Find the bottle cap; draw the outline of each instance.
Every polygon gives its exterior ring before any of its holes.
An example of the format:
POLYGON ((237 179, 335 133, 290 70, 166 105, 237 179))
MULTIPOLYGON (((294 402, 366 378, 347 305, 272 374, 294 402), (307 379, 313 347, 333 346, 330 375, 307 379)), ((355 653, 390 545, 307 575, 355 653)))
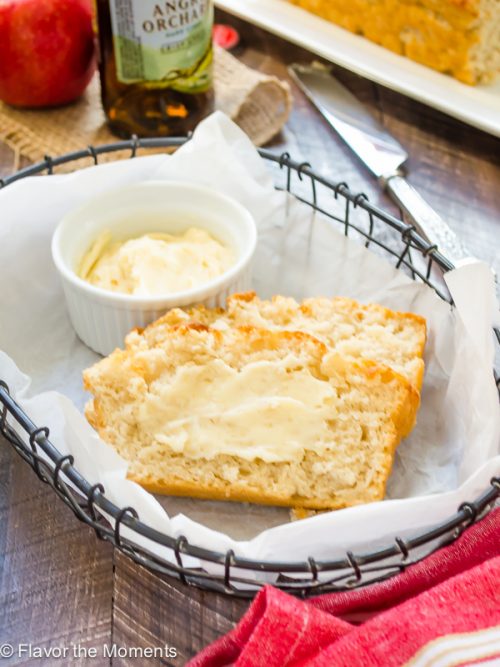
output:
POLYGON ((234 49, 238 44, 240 40, 240 36, 237 30, 232 26, 225 24, 214 24, 213 29, 213 39, 215 43, 222 48, 229 50, 234 49))

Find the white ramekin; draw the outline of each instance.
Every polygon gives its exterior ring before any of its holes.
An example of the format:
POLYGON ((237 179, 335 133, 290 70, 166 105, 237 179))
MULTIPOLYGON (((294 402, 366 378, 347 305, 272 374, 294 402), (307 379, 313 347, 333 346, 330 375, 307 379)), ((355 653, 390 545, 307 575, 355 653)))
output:
POLYGON ((255 222, 248 210, 234 200, 207 187, 182 182, 162 181, 149 181, 126 186, 106 193, 91 200, 81 207, 65 216, 56 229, 52 241, 52 254, 55 265, 61 277, 70 318, 76 332, 82 341, 97 353, 107 355, 117 347, 123 347, 124 338, 133 328, 146 326, 173 307, 201 304, 211 307, 223 305, 227 296, 250 288, 251 274, 251 261, 256 247, 257 235, 255 222), (198 288, 162 296, 146 297, 111 292, 91 285, 77 276, 76 270, 93 241, 104 231, 109 230, 115 239, 122 240, 153 232, 181 234, 191 226, 203 228, 220 241, 232 248, 237 259, 234 265, 222 275, 198 288))

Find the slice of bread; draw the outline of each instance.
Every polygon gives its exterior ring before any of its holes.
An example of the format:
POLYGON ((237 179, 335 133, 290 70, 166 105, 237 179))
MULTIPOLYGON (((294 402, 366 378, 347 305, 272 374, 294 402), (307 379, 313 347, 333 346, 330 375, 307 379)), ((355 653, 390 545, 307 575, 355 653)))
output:
POLYGON ((396 448, 403 434, 411 430, 419 400, 418 393, 406 378, 370 360, 352 360, 332 352, 314 337, 300 332, 274 331, 245 326, 218 330, 199 324, 165 325, 164 321, 128 336, 126 350, 117 350, 84 373, 84 385, 95 397, 87 404, 86 416, 102 437, 130 462, 129 477, 152 492, 316 509, 334 509, 383 499, 396 448))
POLYGON ((418 392, 421 388, 424 371, 423 355, 426 338, 426 319, 412 313, 396 312, 376 304, 365 305, 348 298, 309 298, 299 304, 292 298, 276 296, 269 300, 261 300, 252 292, 230 296, 225 310, 219 309, 209 310, 201 306, 189 310, 173 309, 143 332, 144 337, 154 343, 156 337, 163 335, 162 328, 181 323, 196 322, 218 328, 246 325, 275 330, 303 331, 312 335, 338 353, 350 359, 369 359, 388 366, 408 379, 418 392))

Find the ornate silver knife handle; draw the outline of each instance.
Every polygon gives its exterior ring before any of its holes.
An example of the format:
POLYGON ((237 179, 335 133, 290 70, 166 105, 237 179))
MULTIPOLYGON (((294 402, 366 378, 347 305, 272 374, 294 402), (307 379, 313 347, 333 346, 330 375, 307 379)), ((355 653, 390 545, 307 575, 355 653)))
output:
POLYGON ((461 241, 448 225, 407 181, 400 175, 393 175, 386 179, 381 179, 387 191, 395 202, 397 203, 413 222, 418 232, 432 244, 436 244, 440 252, 456 266, 459 261, 472 256, 461 241))

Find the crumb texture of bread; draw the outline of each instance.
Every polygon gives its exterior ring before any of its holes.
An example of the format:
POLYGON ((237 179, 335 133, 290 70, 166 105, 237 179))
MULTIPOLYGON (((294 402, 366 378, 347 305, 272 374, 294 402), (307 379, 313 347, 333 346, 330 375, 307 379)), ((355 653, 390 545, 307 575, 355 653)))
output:
POLYGON ((300 7, 406 57, 439 71, 450 75, 467 84, 475 84, 492 80, 500 70, 500 2, 495 0, 352 0, 348 3, 338 0, 288 0, 300 7))
MULTIPOLYGON (((154 346, 156 338, 163 335, 162 327, 168 327, 174 324, 194 322, 220 329, 236 326, 249 326, 279 330, 302 331, 312 335, 326 345, 329 349, 352 360, 369 359, 388 366, 408 379, 418 392, 421 388, 424 371, 423 353, 426 340, 426 324, 425 319, 412 313, 400 313, 376 304, 364 305, 352 299, 339 297, 333 298, 309 298, 300 303, 289 297, 276 296, 269 300, 261 300, 253 291, 229 297, 226 310, 197 307, 186 311, 179 309, 172 310, 144 332, 144 338, 154 346)), ((131 336, 127 342, 133 344, 131 336)))
MULTIPOLYGON (((129 477, 153 492, 207 498, 255 502, 299 508, 334 509, 383 499, 396 448, 402 437, 412 429, 419 401, 419 393, 408 379, 390 368, 370 360, 348 358, 308 333, 258 327, 251 325, 212 327, 202 322, 182 322, 182 311, 170 312, 168 325, 164 318, 142 331, 129 334, 126 350, 118 350, 84 372, 84 385, 94 396, 85 409, 87 418, 97 431, 129 464, 129 477)), ((253 295, 243 295, 251 304, 253 295)))

